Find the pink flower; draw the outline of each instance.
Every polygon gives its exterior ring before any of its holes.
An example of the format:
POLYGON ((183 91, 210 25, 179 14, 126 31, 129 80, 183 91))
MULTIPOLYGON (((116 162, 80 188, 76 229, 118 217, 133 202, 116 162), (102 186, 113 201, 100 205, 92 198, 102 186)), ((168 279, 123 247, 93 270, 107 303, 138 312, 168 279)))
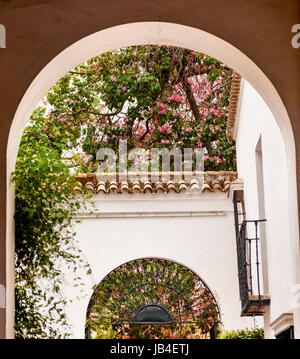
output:
POLYGON ((48 128, 46 126, 44 129, 44 132, 47 132, 48 128))
POLYGON ((221 159, 217 156, 214 157, 214 158, 217 164, 219 164, 223 162, 222 159, 221 159))
POLYGON ((169 140, 167 139, 162 139, 161 142, 161 144, 169 144, 169 140))

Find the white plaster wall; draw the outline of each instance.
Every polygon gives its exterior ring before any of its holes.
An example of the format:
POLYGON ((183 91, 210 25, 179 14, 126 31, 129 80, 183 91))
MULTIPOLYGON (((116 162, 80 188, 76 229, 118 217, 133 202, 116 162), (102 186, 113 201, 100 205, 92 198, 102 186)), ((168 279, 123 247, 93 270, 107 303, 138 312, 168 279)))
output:
MULTIPOLYGON (((92 291, 92 285, 97 284, 114 268, 130 260, 145 257, 156 257, 168 259, 187 266, 195 272, 204 280, 215 296, 219 304, 223 323, 226 329, 250 328, 254 325, 252 319, 240 317, 241 306, 239 296, 233 212, 232 202, 225 193, 217 192, 194 195, 168 194, 155 195, 147 194, 97 195, 97 207, 102 214, 113 212, 117 213, 140 212, 170 212, 178 211, 182 214, 188 215, 196 211, 203 211, 202 217, 117 218, 86 218, 76 226, 77 236, 81 248, 92 269, 93 278, 84 278, 86 297, 74 301, 67 309, 68 317, 72 322, 74 337, 82 338, 84 334, 84 329, 86 310, 92 291), (222 211, 221 215, 208 215, 206 211, 222 211)), ((63 290, 68 297, 75 298, 78 293, 71 285, 63 290)))
POLYGON ((266 228, 266 253, 268 264, 264 263, 263 271, 267 271, 268 281, 265 285, 268 289, 271 299, 270 311, 266 316, 266 331, 268 336, 272 338, 273 334, 268 327, 268 323, 273 321, 283 313, 291 310, 291 294, 292 282, 291 265, 292 261, 291 240, 289 221, 288 187, 287 166, 287 160, 282 137, 278 126, 271 112, 261 97, 249 83, 244 80, 242 88, 242 93, 236 141, 238 173, 239 177, 244 178, 244 190, 247 219, 259 219, 255 152, 258 141, 261 135, 264 181, 265 213, 267 221, 266 228))

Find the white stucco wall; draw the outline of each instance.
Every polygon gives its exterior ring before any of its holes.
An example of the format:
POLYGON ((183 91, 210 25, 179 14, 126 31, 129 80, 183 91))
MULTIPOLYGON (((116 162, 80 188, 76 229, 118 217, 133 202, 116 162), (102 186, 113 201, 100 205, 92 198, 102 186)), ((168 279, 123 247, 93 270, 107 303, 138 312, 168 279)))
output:
MULTIPOLYGON (((184 265, 196 272, 206 283, 215 296, 219 303, 224 329, 253 328, 253 319, 240 317, 241 306, 239 296, 233 212, 232 201, 227 197, 227 193, 217 192, 215 193, 204 193, 196 195, 180 194, 113 194, 96 196, 96 207, 100 210, 100 214, 117 213, 162 213, 178 212, 177 216, 142 218, 86 218, 80 223, 76 225, 77 238, 81 248, 92 269, 93 278, 84 278, 86 297, 73 302, 67 309, 68 317, 72 322, 74 337, 81 339, 84 335, 84 327, 87 307, 92 291, 92 285, 97 284, 112 270, 125 262, 142 257, 156 257, 168 259, 184 265), (213 211, 218 211, 218 215, 214 215, 213 211)), ((65 294, 69 297, 75 298, 79 291, 70 286, 65 288, 65 294)))
POLYGON ((291 289, 292 285, 291 266, 291 238, 289 224, 287 160, 282 137, 278 126, 271 112, 263 100, 250 84, 244 80, 242 88, 236 143, 237 147, 237 156, 238 176, 244 179, 244 191, 247 219, 259 219, 256 156, 256 147, 260 137, 263 162, 263 180, 265 202, 266 232, 266 253, 261 253, 267 257, 267 262, 263 263, 263 270, 268 278, 264 285, 271 298, 270 312, 265 317, 266 331, 267 337, 273 337, 273 332, 267 325, 276 319, 282 314, 291 310, 291 289))

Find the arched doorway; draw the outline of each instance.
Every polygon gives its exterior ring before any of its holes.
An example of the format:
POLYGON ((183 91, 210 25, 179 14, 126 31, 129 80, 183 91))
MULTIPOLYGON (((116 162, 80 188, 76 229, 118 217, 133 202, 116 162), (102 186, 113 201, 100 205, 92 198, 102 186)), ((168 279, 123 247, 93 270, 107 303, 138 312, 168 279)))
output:
POLYGON ((144 337, 153 338, 161 336, 179 338, 189 336, 193 337, 215 338, 217 328, 221 320, 217 301, 209 288, 199 276, 186 267, 169 260, 154 258, 142 258, 125 263, 111 271, 98 285, 95 289, 88 305, 86 323, 86 338, 108 336, 124 338, 129 337, 139 338, 144 337))
MULTIPOLYGON (((6 228, 7 248, 7 300, 10 304, 7 308, 7 337, 13 337, 14 297, 14 227, 13 223, 14 203, 14 190, 10 180, 11 173, 14 169, 19 142, 26 123, 30 115, 39 101, 51 86, 68 71, 84 61, 98 53, 125 46, 157 43, 183 47, 206 53, 222 61, 242 75, 258 91, 270 108, 278 124, 284 140, 286 159, 288 170, 288 195, 292 253, 299 253, 298 232, 298 218, 296 172, 295 149, 294 137, 287 112, 276 90, 265 74, 243 53, 225 41, 201 30, 177 24, 156 22, 145 22, 143 23, 134 23, 113 27, 99 32, 82 39, 65 50, 54 59, 42 70, 29 87, 20 104, 14 118, 10 131, 7 150, 7 224, 6 228)), ((294 283, 299 282, 300 273, 299 256, 293 255, 292 273, 294 283)))

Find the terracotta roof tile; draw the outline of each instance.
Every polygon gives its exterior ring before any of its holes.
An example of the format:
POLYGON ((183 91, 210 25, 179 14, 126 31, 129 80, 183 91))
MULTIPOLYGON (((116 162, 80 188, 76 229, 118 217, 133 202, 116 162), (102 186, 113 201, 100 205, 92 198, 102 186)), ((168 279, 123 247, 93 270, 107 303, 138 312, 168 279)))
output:
POLYGON ((233 77, 231 85, 230 97, 229 102, 229 107, 227 123, 226 131, 227 139, 233 139, 234 135, 234 131, 236 119, 238 103, 240 91, 241 76, 237 73, 233 71, 233 77))
POLYGON ((144 174, 136 173, 127 174, 127 180, 119 181, 119 174, 115 173, 80 174, 75 177, 76 182, 74 190, 81 192, 83 187, 95 194, 102 193, 106 194, 113 193, 127 193, 131 194, 136 193, 182 193, 188 191, 201 193, 206 191, 211 192, 221 191, 222 192, 227 192, 230 186, 237 178, 237 172, 225 172, 227 171, 217 172, 209 171, 203 173, 203 183, 199 179, 200 172, 189 174, 188 181, 184 176, 184 172, 180 173, 169 172, 156 174, 159 177, 152 181, 149 173, 144 174), (170 179, 168 181, 164 181, 165 177, 170 179), (130 179, 134 177, 134 181, 130 179))

